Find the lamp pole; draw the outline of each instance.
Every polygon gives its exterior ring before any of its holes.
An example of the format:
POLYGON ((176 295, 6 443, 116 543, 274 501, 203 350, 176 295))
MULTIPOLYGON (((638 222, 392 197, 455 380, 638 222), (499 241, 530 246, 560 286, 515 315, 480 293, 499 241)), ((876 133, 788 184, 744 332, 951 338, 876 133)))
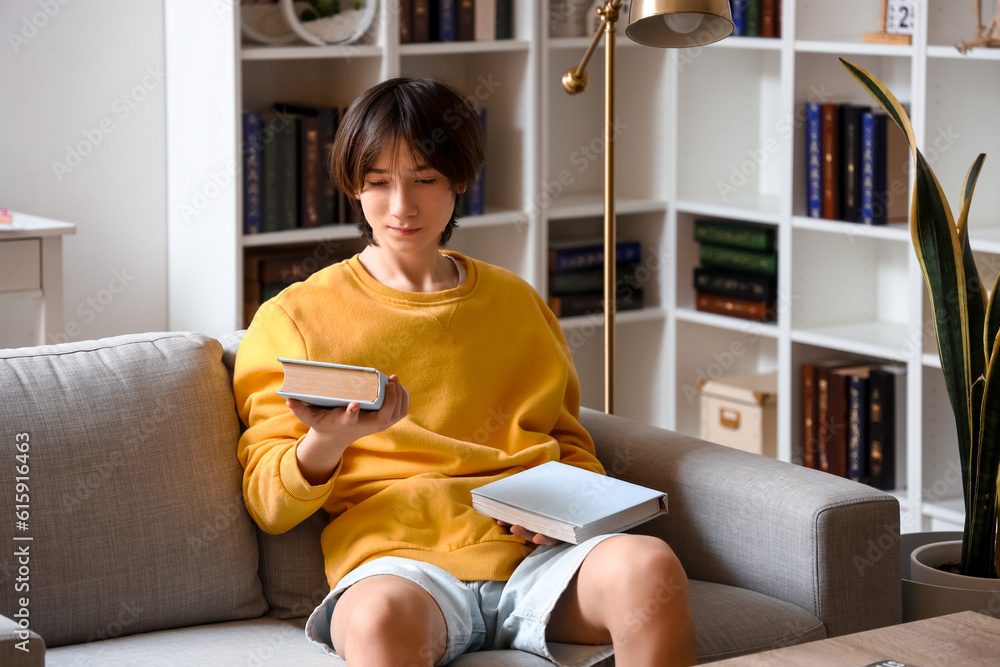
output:
MULTIPOLYGON (((571 94, 582 92, 587 86, 586 67, 602 36, 606 37, 605 110, 604 136, 605 154, 604 197, 604 380, 605 412, 612 415, 614 408, 614 381, 616 286, 616 236, 614 156, 615 80, 615 52, 616 26, 623 0, 607 0, 598 10, 601 23, 579 65, 569 70, 562 78, 563 87, 571 94)), ((630 9, 630 21, 625 33, 635 42, 649 46, 668 48, 683 48, 709 44, 724 38, 734 30, 728 0, 633 0, 630 9)))
POLYGON ((608 0, 603 7, 598 9, 602 22, 595 35, 579 66, 566 73, 563 78, 563 85, 568 93, 575 94, 583 91, 587 84, 586 66, 603 35, 605 39, 605 90, 604 155, 604 335, 604 409, 607 414, 613 414, 614 406, 615 315, 616 309, 616 222, 614 192, 614 137, 612 132, 615 109, 615 59, 616 25, 621 7, 621 0, 608 0))

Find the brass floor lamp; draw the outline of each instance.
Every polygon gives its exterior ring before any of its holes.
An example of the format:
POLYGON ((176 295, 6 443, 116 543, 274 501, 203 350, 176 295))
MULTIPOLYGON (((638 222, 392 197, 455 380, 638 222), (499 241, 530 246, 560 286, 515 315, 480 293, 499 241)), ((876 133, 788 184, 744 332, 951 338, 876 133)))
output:
MULTIPOLYGON (((614 365, 616 274, 616 223, 614 197, 614 139, 612 130, 615 116, 615 49, 616 27, 623 0, 607 0, 599 11, 602 21, 579 65, 566 73, 562 79, 564 88, 571 94, 582 92, 587 86, 586 67, 603 34, 606 42, 605 113, 604 138, 605 148, 604 207, 604 293, 605 338, 604 345, 605 364, 604 375, 605 412, 611 414, 614 410, 614 365)), ((686 48, 710 44, 729 36, 734 29, 728 0, 632 0, 626 35, 638 44, 667 48, 686 48)))

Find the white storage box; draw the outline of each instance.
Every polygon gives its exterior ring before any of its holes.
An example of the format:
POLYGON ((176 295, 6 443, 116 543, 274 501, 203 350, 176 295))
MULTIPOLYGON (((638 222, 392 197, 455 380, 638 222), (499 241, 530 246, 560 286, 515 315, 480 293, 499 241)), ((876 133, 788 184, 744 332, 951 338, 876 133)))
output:
POLYGON ((737 449, 776 458, 777 450, 777 418, 776 413, 777 373, 770 374, 723 377, 717 380, 700 380, 699 385, 701 393, 701 438, 713 442, 737 449))

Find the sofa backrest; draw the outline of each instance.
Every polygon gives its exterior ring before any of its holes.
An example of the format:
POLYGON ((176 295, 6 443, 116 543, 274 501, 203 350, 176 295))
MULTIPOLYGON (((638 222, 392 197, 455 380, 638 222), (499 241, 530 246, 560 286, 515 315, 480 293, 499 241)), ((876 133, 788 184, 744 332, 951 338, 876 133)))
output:
MULTIPOLYGON (((268 615, 284 619, 308 616, 330 590, 326 577, 320 538, 322 531, 329 522, 329 515, 322 509, 290 531, 279 535, 271 535, 257 529, 260 552, 259 576, 269 608, 268 615)), ((238 348, 244 331, 237 331, 220 336, 219 340, 223 347, 223 359, 231 380, 238 348)), ((234 440, 233 449, 234 460, 236 451, 234 440)))
POLYGON ((258 617, 267 610, 257 573, 258 550, 254 524, 243 507, 240 467, 234 453, 239 427, 220 342, 197 334, 155 333, 35 348, 0 350, 0 440, 4 463, 0 467, 0 496, 25 507, 22 515, 0 522, 0 538, 6 549, 25 554, 22 558, 0 558, 0 614, 24 618, 52 646, 203 623, 258 617))

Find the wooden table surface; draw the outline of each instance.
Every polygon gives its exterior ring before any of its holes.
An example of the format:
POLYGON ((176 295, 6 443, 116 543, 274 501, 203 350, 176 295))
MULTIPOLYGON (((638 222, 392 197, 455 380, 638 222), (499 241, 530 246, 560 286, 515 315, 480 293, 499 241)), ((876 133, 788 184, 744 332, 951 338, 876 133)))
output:
POLYGON ((986 667, 1000 664, 1000 620, 979 613, 967 611, 955 614, 877 629, 725 660, 710 664, 720 667, 862 667, 884 660, 891 660, 915 667, 986 667))

